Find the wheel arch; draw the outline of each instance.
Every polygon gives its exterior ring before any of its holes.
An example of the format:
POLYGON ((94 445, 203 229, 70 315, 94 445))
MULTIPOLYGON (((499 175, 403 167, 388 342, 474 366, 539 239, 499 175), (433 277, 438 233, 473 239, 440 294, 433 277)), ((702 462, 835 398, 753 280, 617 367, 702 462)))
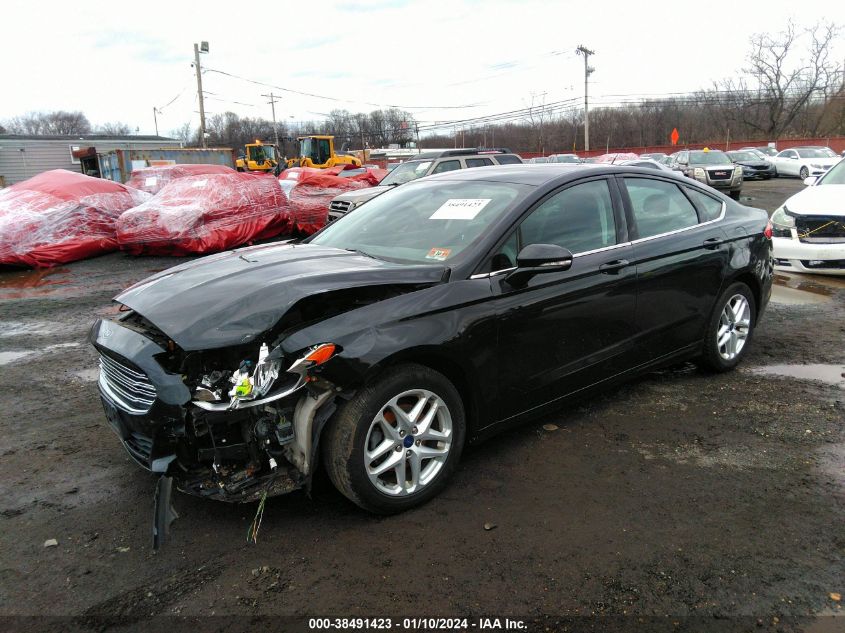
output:
POLYGON ((403 363, 413 363, 425 366, 444 375, 454 386, 461 398, 465 413, 467 429, 467 439, 471 439, 473 430, 478 428, 479 421, 482 417, 480 410, 478 386, 472 381, 470 371, 459 362, 435 348, 425 347, 417 347, 400 351, 382 360, 376 365, 371 368, 367 381, 391 366, 403 363))
POLYGON ((726 288, 731 284, 737 282, 744 283, 751 290, 755 303, 755 322, 760 313, 762 304, 762 288, 759 280, 751 271, 743 271, 729 279, 726 288))

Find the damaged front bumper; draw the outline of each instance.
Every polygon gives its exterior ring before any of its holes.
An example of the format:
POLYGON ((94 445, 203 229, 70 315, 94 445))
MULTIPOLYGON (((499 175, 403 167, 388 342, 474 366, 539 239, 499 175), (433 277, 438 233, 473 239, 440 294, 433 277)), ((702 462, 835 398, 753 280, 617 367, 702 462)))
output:
POLYGON ((248 502, 302 488, 310 483, 319 433, 334 410, 335 386, 307 375, 311 364, 303 358, 283 372, 266 380, 267 393, 262 393, 255 361, 245 361, 237 371, 219 373, 218 384, 209 384, 208 379, 167 370, 167 358, 173 355, 172 342, 139 330, 134 324, 99 319, 94 325, 89 338, 100 354, 99 389, 106 417, 134 461, 149 471, 172 478, 176 488, 188 494, 230 502, 248 502), (230 393, 219 385, 226 381, 235 383, 230 393))

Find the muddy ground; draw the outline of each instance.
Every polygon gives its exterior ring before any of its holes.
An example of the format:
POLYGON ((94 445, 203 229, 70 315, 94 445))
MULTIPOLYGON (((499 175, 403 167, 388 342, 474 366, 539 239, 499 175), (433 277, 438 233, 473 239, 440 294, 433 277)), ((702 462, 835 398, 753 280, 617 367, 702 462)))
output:
MULTIPOLYGON (((807 618, 842 614, 834 593, 845 594, 845 377, 845 280, 783 275, 743 367, 726 375, 705 375, 688 365, 656 373, 468 450, 451 486, 430 504, 399 516, 379 519, 358 510, 319 476, 311 499, 300 492, 268 501, 257 545, 244 538, 256 506, 232 506, 177 495, 171 545, 157 554, 150 551, 153 479, 130 460, 106 424, 96 391, 96 355, 85 339, 93 318, 111 312, 110 297, 131 283, 176 262, 167 258, 133 258, 115 254, 48 271, 0 274, 0 616, 74 616, 57 627, 129 630, 150 616, 241 616, 230 620, 199 620, 202 624, 228 630, 266 629, 281 616, 514 616, 540 619, 532 629, 634 628, 680 630, 696 618, 720 630, 845 630, 845 617, 807 618), (800 379, 768 372, 774 365, 812 365, 800 379), (242 616, 275 616, 253 621, 242 616)), ((772 210, 802 185, 795 179, 745 185, 746 203, 772 210)), ((30 629, 42 620, 4 619, 0 629, 30 629)), ((168 630, 176 619, 158 619, 168 630)))

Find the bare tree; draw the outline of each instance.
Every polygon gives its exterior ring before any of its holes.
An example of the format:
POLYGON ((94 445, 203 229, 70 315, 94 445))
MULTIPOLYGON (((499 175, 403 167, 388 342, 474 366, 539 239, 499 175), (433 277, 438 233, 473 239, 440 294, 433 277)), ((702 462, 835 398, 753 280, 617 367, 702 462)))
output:
POLYGON ((121 122, 109 122, 96 127, 94 131, 98 134, 112 136, 127 136, 131 134, 131 128, 128 124, 121 122))
MULTIPOLYGON (((826 104, 839 85, 838 79, 842 72, 842 66, 831 58, 831 49, 841 30, 837 23, 821 22, 800 31, 791 20, 784 31, 775 35, 764 33, 751 37, 751 51, 748 56, 748 66, 738 78, 724 80, 717 85, 723 90, 727 102, 732 106, 730 116, 734 121, 776 139, 793 124, 799 116, 813 106, 826 104), (804 57, 801 56, 800 44, 804 40, 809 40, 804 57)), ((818 129, 818 121, 811 128, 818 129)))
POLYGON ((190 145, 195 134, 195 132, 190 122, 186 122, 181 126, 170 131, 169 136, 180 141, 185 145, 190 145))
POLYGON ((42 135, 74 135, 91 133, 91 124, 82 112, 76 111, 54 111, 50 112, 32 112, 9 120, 8 126, 11 132, 17 134, 42 135))

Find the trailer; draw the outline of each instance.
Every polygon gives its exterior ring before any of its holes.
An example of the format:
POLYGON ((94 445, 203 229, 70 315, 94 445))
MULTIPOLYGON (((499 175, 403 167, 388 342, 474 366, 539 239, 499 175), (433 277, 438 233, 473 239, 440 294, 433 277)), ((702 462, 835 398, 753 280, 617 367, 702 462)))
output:
POLYGON ((230 148, 211 148, 207 149, 193 148, 117 149, 99 153, 95 147, 88 147, 73 151, 73 156, 79 160, 82 173, 88 175, 123 183, 128 181, 133 170, 148 167, 179 164, 213 164, 234 167, 234 151, 230 148))

